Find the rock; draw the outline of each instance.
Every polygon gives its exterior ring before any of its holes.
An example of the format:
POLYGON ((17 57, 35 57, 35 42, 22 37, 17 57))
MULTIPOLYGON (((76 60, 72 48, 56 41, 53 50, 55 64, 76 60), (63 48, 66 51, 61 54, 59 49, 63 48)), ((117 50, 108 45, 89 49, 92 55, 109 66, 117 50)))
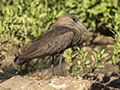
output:
POLYGON ((102 50, 101 49, 101 47, 100 46, 96 46, 93 50, 97 52, 98 49, 102 50))
POLYGON ((109 86, 117 88, 120 88, 120 79, 117 77, 111 77, 109 82, 110 83, 106 85, 109 86))
POLYGON ((109 72, 108 72, 104 75, 108 77, 117 76, 115 72, 111 71, 109 72))
POLYGON ((93 43, 100 44, 106 44, 110 42, 110 41, 107 37, 103 35, 100 35, 96 37, 93 41, 93 43))
POLYGON ((92 48, 88 46, 86 48, 87 53, 88 52, 92 52, 92 48))
POLYGON ((116 89, 112 89, 96 81, 93 81, 83 80, 79 78, 80 79, 76 79, 71 77, 53 77, 52 79, 46 80, 33 80, 22 77, 18 75, 16 76, 15 76, 0 84, 0 90, 3 88, 7 88, 4 90, 118 90, 116 89))
POLYGON ((103 83, 109 82, 110 78, 110 77, 104 74, 100 74, 99 72, 99 74, 95 73, 88 73, 90 72, 86 73, 87 74, 83 75, 83 79, 90 80, 95 80, 100 82, 103 83))
POLYGON ((0 90, 12 90, 10 88, 6 88, 2 87, 1 89, 0 87, 0 90))
MULTIPOLYGON (((29 78, 35 80, 37 80, 44 79, 42 80, 46 79, 44 80, 51 79, 53 76, 51 72, 50 74, 48 70, 43 71, 45 72, 39 72, 39 71, 31 75, 29 78)), ((26 76, 25 76, 26 78, 28 77, 26 76)))
POLYGON ((29 82, 31 81, 29 80, 24 78, 18 75, 16 76, 15 76, 5 81, 0 84, 0 90, 2 90, 3 89, 4 90, 3 88, 7 88, 5 90, 7 90, 8 89, 9 90, 10 87, 10 90, 22 90, 19 88, 22 88, 20 87, 24 85, 29 82))

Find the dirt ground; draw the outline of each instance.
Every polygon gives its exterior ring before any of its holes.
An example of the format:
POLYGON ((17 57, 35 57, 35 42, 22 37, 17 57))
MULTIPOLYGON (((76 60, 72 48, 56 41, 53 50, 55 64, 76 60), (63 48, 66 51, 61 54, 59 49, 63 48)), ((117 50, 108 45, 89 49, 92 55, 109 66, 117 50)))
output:
MULTIPOLYGON (((108 62, 111 57, 113 53, 113 48, 108 48, 107 46, 111 44, 115 44, 115 41, 112 40, 107 37, 109 36, 102 35, 99 33, 91 33, 91 36, 87 35, 83 35, 82 39, 79 45, 79 47, 84 48, 82 47, 86 46, 86 51, 88 51, 87 60, 91 60, 91 58, 92 50, 97 51, 99 47, 100 50, 105 49, 105 53, 109 53, 109 55, 101 60, 101 64, 104 64, 106 68, 96 69, 93 76, 91 77, 90 69, 89 68, 85 69, 84 73, 81 76, 83 79, 88 80, 98 81, 99 82, 106 86, 107 86, 120 89, 120 80, 118 76, 116 74, 115 70, 113 66, 109 64, 105 64, 103 63, 108 62)), ((51 73, 51 67, 50 69, 51 61, 51 57, 47 56, 49 57, 47 57, 40 59, 39 60, 37 64, 32 65, 30 66, 35 68, 30 69, 32 68, 28 67, 27 70, 31 70, 32 72, 27 73, 23 71, 20 75, 23 77, 28 77, 26 78, 34 79, 34 78, 38 80, 48 80, 52 78, 54 78, 51 73), (36 65, 36 67, 33 66, 36 65), (47 70, 49 71, 46 71, 47 70)), ((8 57, 4 60, 3 59, 1 67, 3 71, 3 73, 1 70, 0 75, 0 80, 1 84, 10 78, 14 76, 18 75, 17 70, 17 66, 14 65, 13 61, 15 57, 14 58, 14 53, 19 52, 15 49, 12 49, 8 51, 8 55, 12 56, 10 58, 8 57)), ((59 68, 59 55, 56 55, 55 67, 54 68, 55 76, 62 76, 62 74, 59 68)), ((66 69, 67 65, 64 60, 64 56, 62 66, 64 73, 65 77, 68 76, 68 70, 66 69)), ((34 61, 37 61, 37 59, 36 59, 32 61, 32 64, 36 62, 34 61)), ((76 47, 73 47, 74 52, 76 51, 76 47)), ((76 64, 77 61, 72 62, 76 64)))

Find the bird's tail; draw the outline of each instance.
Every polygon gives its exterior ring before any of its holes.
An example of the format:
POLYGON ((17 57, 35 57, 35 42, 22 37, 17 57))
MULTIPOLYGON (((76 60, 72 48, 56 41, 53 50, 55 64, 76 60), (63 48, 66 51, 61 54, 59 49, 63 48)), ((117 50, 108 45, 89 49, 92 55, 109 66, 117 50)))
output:
POLYGON ((14 63, 19 66, 22 66, 27 60, 23 58, 19 58, 19 56, 18 56, 14 59, 14 63))
POLYGON ((18 55, 14 60, 14 62, 16 62, 18 58, 18 55))

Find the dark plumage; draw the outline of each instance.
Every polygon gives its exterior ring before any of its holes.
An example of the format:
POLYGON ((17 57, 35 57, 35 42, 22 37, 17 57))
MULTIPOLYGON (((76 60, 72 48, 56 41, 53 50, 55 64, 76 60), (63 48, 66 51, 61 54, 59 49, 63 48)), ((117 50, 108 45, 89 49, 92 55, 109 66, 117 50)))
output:
MULTIPOLYGON (((43 57, 48 56, 48 55, 53 56, 52 59, 53 57, 52 61, 52 65, 54 63, 54 55, 58 53, 62 54, 65 49, 72 47, 76 45, 80 42, 82 35, 81 30, 85 31, 86 33, 90 34, 85 27, 79 20, 76 16, 72 15, 66 15, 60 18, 53 24, 49 30, 44 33, 34 40, 33 41, 32 43, 27 45, 27 46, 23 48, 19 54, 15 59, 14 61, 15 63, 16 64, 20 66, 24 64, 27 61, 34 58, 39 58, 43 57)), ((61 67, 62 55, 61 54, 60 65, 60 69, 61 67)), ((52 68, 52 72, 53 70, 53 65, 51 66, 52 68)), ((53 73, 54 75, 54 72, 53 73)), ((62 73, 63 75, 63 72, 62 73)))

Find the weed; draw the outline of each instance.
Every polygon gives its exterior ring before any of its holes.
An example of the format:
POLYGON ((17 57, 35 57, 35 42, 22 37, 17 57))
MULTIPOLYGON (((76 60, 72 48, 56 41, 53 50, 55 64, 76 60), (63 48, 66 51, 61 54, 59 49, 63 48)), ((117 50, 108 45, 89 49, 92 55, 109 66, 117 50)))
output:
POLYGON ((94 73, 96 69, 101 68, 103 68, 105 66, 101 64, 101 59, 108 56, 109 54, 108 53, 104 53, 104 49, 100 51, 98 48, 97 52, 93 51, 92 50, 93 55, 91 55, 91 57, 92 61, 90 63, 90 60, 86 60, 86 55, 87 57, 88 52, 85 52, 85 46, 82 50, 82 47, 81 50, 78 46, 77 49, 78 51, 73 55, 72 56, 73 51, 70 47, 70 49, 65 51, 63 55, 65 58, 66 64, 67 62, 69 67, 68 70, 72 70, 72 68, 74 65, 72 63, 74 59, 78 59, 77 64, 77 66, 76 64, 74 69, 77 71, 75 73, 71 73, 73 71, 69 72, 72 74, 69 75, 76 75, 81 73, 82 74, 84 73, 82 72, 86 69, 85 68, 89 67, 91 69, 91 73, 94 73))
POLYGON ((88 59, 86 62, 86 57, 88 53, 89 52, 85 52, 86 47, 82 48, 84 49, 81 48, 81 50, 78 46, 77 48, 78 52, 77 51, 78 55, 75 57, 78 59, 77 63, 79 64, 75 66, 75 70, 77 70, 79 67, 79 71, 76 72, 76 74, 80 73, 84 73, 83 72, 86 67, 89 67, 87 66, 91 63, 90 62, 88 59))
POLYGON ((65 61, 68 65, 68 67, 67 68, 70 74, 72 73, 72 68, 74 65, 72 63, 75 58, 75 57, 77 54, 76 52, 73 56, 73 51, 70 47, 69 49, 65 50, 63 54, 64 58, 65 56, 65 61))
POLYGON ((111 21, 112 23, 106 26, 110 28, 111 32, 113 32, 114 36, 112 37, 111 38, 117 42, 113 45, 108 45, 108 47, 113 47, 114 51, 113 49, 113 55, 109 62, 109 64, 112 64, 114 66, 116 74, 117 73, 120 77, 120 63, 119 65, 120 61, 120 14, 118 13, 116 13, 115 16, 112 16, 108 14, 109 18, 113 21, 111 21))
POLYGON ((97 52, 93 51, 92 50, 93 55, 91 55, 92 62, 89 63, 91 64, 87 66, 91 68, 91 71, 93 74, 96 69, 104 67, 104 65, 99 64, 101 63, 101 59, 108 56, 110 54, 106 53, 104 55, 104 49, 100 51, 98 48, 97 52))

